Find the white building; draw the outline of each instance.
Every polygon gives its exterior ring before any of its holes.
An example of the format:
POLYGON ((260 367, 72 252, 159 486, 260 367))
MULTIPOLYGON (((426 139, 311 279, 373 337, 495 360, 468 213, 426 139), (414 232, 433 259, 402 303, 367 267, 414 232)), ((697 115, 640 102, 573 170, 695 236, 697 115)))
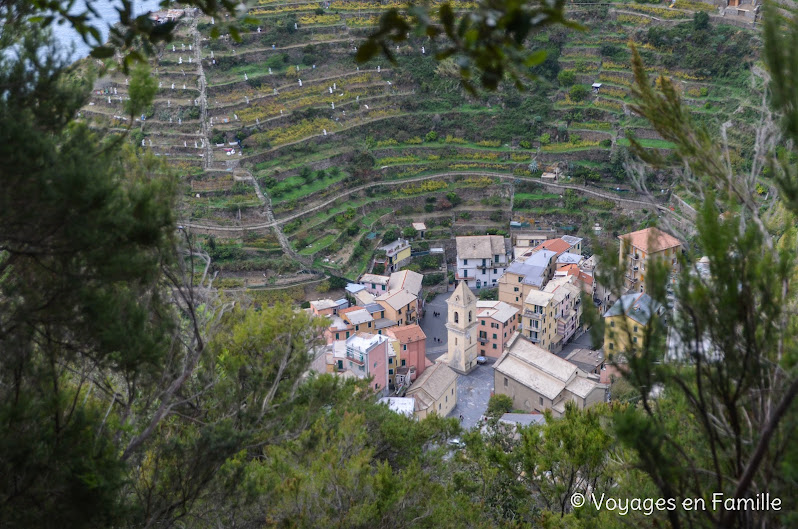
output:
POLYGON ((497 287, 499 279, 503 274, 510 261, 503 236, 489 235, 484 236, 470 236, 456 237, 457 261, 457 280, 466 282, 468 287, 475 289, 497 287))

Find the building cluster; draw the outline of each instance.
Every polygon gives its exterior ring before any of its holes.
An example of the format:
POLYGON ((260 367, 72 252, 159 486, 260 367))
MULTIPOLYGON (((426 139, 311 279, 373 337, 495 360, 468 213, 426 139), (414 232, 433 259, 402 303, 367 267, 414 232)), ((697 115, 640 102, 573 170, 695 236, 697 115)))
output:
POLYGON ((654 227, 620 236, 619 259, 624 268, 626 293, 616 300, 595 280, 598 263, 594 257, 583 257, 583 238, 545 233, 517 234, 512 242, 496 235, 456 237, 456 287, 448 298, 445 325, 447 336, 446 353, 434 363, 426 358, 426 335, 418 324, 423 311, 421 273, 398 269, 410 259, 410 244, 403 238, 383 247, 386 275, 364 274, 358 282, 347 285, 348 299, 311 301, 310 312, 330 321, 324 332, 327 344, 317 360, 324 370, 348 377, 366 378, 385 403, 398 412, 422 418, 434 412, 445 417, 457 406, 457 376, 469 373, 489 358, 494 358, 494 393, 509 395, 515 410, 534 415, 549 410, 555 418, 563 414, 569 402, 582 409, 607 400, 611 370, 604 358, 627 355, 644 346, 650 325, 664 310, 645 291, 645 278, 654 263, 664 263, 676 273, 682 248, 679 240, 654 227), (605 322, 604 342, 595 350, 571 347, 565 352, 560 351, 582 331, 582 299, 589 299, 602 311, 605 322), (488 287, 497 289, 498 301, 479 300, 476 293, 488 287))
POLYGON ((426 357, 426 336, 417 322, 422 310, 421 292, 423 276, 413 271, 403 270, 387 276, 365 274, 358 283, 348 284, 347 292, 357 304, 351 305, 348 300, 335 301, 327 299, 312 301, 309 310, 313 315, 327 318, 328 324, 324 331, 326 346, 320 356, 324 357, 324 371, 360 378, 373 377, 372 384, 375 391, 386 395, 390 390, 399 391, 405 390, 425 369, 429 363, 426 357))

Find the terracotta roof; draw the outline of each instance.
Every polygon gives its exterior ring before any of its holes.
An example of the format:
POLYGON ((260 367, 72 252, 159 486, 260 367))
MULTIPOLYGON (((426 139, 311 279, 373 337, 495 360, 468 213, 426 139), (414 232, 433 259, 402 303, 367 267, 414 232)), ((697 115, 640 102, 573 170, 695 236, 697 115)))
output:
POLYGON ((618 236, 620 240, 629 241, 629 243, 634 247, 646 253, 656 253, 673 247, 680 246, 681 242, 676 238, 655 227, 653 227, 618 236))
POLYGON ((569 243, 565 241, 560 238, 546 240, 545 241, 533 249, 538 250, 545 249, 555 251, 558 255, 567 251, 572 247, 569 243))
POLYGON ((348 308, 339 310, 338 313, 340 315, 346 314, 350 312, 360 310, 364 310, 364 307, 356 305, 355 305, 348 308))
POLYGON ((426 339, 426 335, 418 324, 412 324, 388 329, 386 332, 389 336, 396 338, 400 343, 408 343, 426 339))

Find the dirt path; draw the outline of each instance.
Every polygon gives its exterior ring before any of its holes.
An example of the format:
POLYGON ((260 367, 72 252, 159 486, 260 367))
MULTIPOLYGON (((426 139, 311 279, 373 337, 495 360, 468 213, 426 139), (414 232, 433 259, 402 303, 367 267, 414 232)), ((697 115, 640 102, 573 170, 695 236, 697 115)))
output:
POLYGON ((201 55, 201 35, 197 28, 197 19, 195 16, 191 26, 194 37, 194 53, 197 65, 198 81, 200 94, 199 98, 200 106, 200 121, 203 139, 205 147, 203 165, 206 170, 211 169, 213 161, 213 156, 210 139, 211 131, 208 119, 207 90, 207 85, 201 55))
POLYGON ((536 178, 488 172, 448 172, 392 181, 377 181, 344 191, 331 198, 294 214, 275 220, 269 199, 266 214, 268 222, 261 224, 234 227, 206 225, 185 221, 181 224, 194 229, 216 232, 235 232, 243 230, 256 230, 265 229, 284 224, 329 206, 336 201, 353 193, 377 186, 393 186, 440 178, 456 176, 469 176, 480 175, 498 178, 505 180, 517 180, 536 183, 548 188, 565 190, 569 189, 581 194, 585 194, 622 204, 624 203, 639 206, 652 207, 673 217, 684 225, 691 225, 690 221, 673 212, 667 207, 645 200, 630 199, 622 198, 591 189, 578 186, 543 182, 536 178))

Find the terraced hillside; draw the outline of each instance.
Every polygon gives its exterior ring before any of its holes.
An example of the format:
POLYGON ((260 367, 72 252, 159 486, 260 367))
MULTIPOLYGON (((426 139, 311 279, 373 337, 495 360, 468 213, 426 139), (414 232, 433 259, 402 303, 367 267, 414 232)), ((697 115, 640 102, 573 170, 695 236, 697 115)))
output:
MULTIPOLYGON (((380 59, 358 66, 354 60, 357 45, 372 29, 380 13, 400 3, 359 1, 293 2, 263 0, 250 13, 258 23, 244 26, 239 43, 225 34, 224 21, 188 14, 182 19, 175 44, 165 45, 152 64, 160 86, 154 105, 132 135, 136 144, 170 160, 184 183, 180 217, 210 251, 230 286, 300 281, 311 271, 354 277, 366 270, 384 232, 424 220, 430 231, 416 249, 443 244, 458 234, 507 232, 511 220, 583 235, 599 222, 607 237, 662 214, 687 224, 691 199, 666 170, 652 176, 660 202, 655 206, 632 190, 622 168, 629 135, 634 134, 645 146, 667 154, 671 146, 630 111, 630 42, 636 44, 651 72, 674 77, 696 120, 715 130, 727 119, 735 164, 744 165, 757 113, 751 70, 760 44, 756 31, 746 19, 717 16, 714 6, 680 0, 673 6, 618 2, 571 5, 570 16, 585 26, 583 31, 557 29, 536 35, 528 46, 548 50, 547 60, 533 71, 539 78, 523 92, 508 85, 474 99, 460 89, 454 61, 436 62, 433 43, 419 36, 396 48, 397 64, 380 59), (693 14, 711 12, 708 27, 693 14), (556 181, 540 178, 543 172, 557 173, 556 181), (222 30, 220 39, 209 38, 214 29, 222 30), (597 94, 591 90, 592 83, 602 83, 597 94)), ((126 80, 118 75, 100 82, 84 115, 99 127, 120 127, 126 80)), ((457 2, 460 11, 472 6, 467 2, 457 2)))

